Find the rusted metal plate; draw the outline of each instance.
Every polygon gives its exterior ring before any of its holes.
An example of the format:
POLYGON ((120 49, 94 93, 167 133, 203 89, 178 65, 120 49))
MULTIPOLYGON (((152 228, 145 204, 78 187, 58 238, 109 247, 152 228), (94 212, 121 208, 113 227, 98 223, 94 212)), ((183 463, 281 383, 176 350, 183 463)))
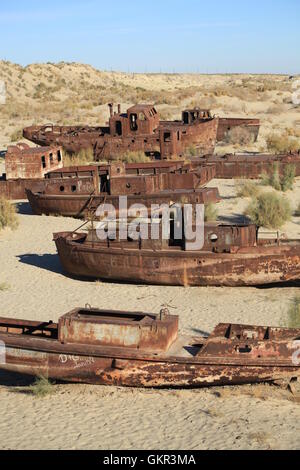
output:
POLYGON ((241 127, 248 133, 249 137, 252 137, 253 142, 256 142, 258 138, 260 127, 260 119, 233 118, 220 118, 219 123, 217 137, 217 141, 223 141, 229 136, 233 128, 241 127))
POLYGON ((0 178, 0 197, 3 197, 9 200, 22 200, 27 198, 26 191, 27 189, 31 189, 37 191, 43 191, 44 187, 44 180, 40 179, 27 179, 7 180, 4 178, 0 178))
POLYGON ((163 315, 159 318, 155 316, 143 313, 138 313, 110 312, 82 309, 73 311, 60 318, 59 323, 59 340, 65 344, 79 344, 118 347, 147 351, 167 351, 177 338, 178 332, 178 317, 172 316, 168 314, 163 315))

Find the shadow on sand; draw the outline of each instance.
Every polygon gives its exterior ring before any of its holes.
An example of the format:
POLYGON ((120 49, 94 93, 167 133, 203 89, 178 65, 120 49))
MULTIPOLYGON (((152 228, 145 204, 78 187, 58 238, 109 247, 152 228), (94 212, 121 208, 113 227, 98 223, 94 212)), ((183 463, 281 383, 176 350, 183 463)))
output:
POLYGON ((16 209, 19 214, 24 215, 33 215, 33 213, 30 205, 29 202, 19 202, 21 203, 16 203, 16 209))
POLYGON ((24 254, 17 257, 21 263, 32 266, 52 272, 56 274, 64 274, 64 272, 57 254, 47 254, 43 255, 33 254, 24 254))
POLYGON ((26 387, 31 385, 35 381, 34 377, 27 376, 12 372, 2 371, 1 370, 0 379, 0 386, 10 387, 14 388, 15 387, 26 387))

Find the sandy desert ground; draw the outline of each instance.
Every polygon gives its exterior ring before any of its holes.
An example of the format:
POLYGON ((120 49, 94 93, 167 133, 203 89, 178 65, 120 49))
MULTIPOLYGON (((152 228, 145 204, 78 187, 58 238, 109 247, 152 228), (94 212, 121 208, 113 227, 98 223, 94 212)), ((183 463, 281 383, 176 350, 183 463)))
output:
MULTIPOLYGON (((29 393, 26 380, 0 373, 0 449, 228 449, 300 449, 300 403, 289 391, 267 385, 180 391, 167 391, 124 389, 113 387, 95 387, 83 385, 53 385, 53 394, 40 399, 29 393)), ((167 304, 172 313, 180 315, 181 330, 189 334, 196 328, 210 332, 218 322, 236 322, 287 326, 288 312, 293 299, 300 294, 297 286, 259 289, 249 288, 191 288, 136 286, 74 280, 65 276, 61 268, 52 239, 52 232, 77 228, 81 223, 72 219, 33 216, 26 202, 18 203, 20 225, 17 231, 6 230, 0 233, 0 283, 6 283, 7 289, 0 291, 1 316, 57 321, 60 315, 75 307, 90 304, 95 307, 159 312, 161 306, 167 304)), ((25 96, 35 89, 30 85, 37 75, 38 65, 22 73, 19 69, 0 63, 0 71, 11 71, 12 77, 17 79, 17 73, 21 76, 28 91, 21 94, 21 105, 15 101, 15 108, 28 106, 26 120, 19 113, 15 118, 0 116, 0 150, 10 143, 10 133, 32 121, 30 105, 40 99, 25 96)), ((237 200, 235 183, 231 181, 212 181, 211 186, 218 184, 223 200, 218 208, 222 217, 237 217, 244 211, 247 200, 237 200)), ((113 79, 128 85, 161 90, 165 81, 164 76, 122 77, 107 73, 100 76, 106 85, 113 79)), ((257 146, 264 146, 264 136, 278 120, 283 127, 291 127, 299 114, 298 110, 286 111, 285 121, 279 116, 268 115, 274 122, 268 121, 257 146)), ((299 219, 295 218, 282 229, 290 236, 300 238, 299 219)), ((185 88, 187 80, 191 87, 199 77, 175 76, 170 85, 185 88)), ((297 180, 295 190, 287 195, 295 207, 300 203, 300 180, 297 180)), ((65 72, 70 68, 78 74, 90 73, 93 78, 94 71, 84 67, 63 65, 65 72)), ((215 86, 223 86, 225 82, 236 77, 215 77, 215 86)), ((202 76, 201 87, 213 86, 210 78, 202 76)), ((12 96, 12 107, 17 91, 12 87, 9 91, 12 96)), ((42 122, 48 120, 46 107, 41 115, 42 122)), ((255 107, 247 105, 255 116, 255 107)), ((54 66, 48 65, 43 70, 52 70, 54 66)), ((80 119, 87 116, 81 109, 80 119)))

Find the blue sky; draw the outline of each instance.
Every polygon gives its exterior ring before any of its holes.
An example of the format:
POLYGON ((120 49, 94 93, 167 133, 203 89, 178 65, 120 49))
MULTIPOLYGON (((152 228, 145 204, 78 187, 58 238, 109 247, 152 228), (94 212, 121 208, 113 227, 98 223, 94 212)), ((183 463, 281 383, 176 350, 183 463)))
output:
POLYGON ((62 61, 88 63, 100 69, 145 72, 179 72, 226 73, 239 72, 296 74, 300 72, 300 0, 104 0, 48 0, 0 0, 0 58, 25 65, 33 62, 62 61))

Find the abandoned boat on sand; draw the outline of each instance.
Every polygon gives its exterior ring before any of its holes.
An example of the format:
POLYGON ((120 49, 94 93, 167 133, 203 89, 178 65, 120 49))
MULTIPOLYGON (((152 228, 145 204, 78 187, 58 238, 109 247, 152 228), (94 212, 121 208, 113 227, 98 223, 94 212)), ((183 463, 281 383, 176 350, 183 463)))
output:
POLYGON ((219 223, 205 224, 204 235, 204 245, 201 251, 188 250, 187 240, 165 240, 160 236, 159 240, 130 239, 120 240, 117 232, 116 238, 99 239, 95 228, 87 233, 66 232, 54 234, 54 239, 63 268, 69 274, 76 277, 114 281, 163 285, 192 286, 254 286, 300 280, 300 241, 273 239, 259 239, 257 227, 253 225, 226 225, 219 223))
POLYGON ((111 204, 119 212, 119 196, 126 196, 128 200, 128 205, 143 204, 150 210, 152 204, 170 204, 174 203, 197 204, 203 204, 216 203, 220 201, 220 196, 217 188, 209 188, 203 187, 215 177, 215 166, 209 164, 205 166, 199 165, 191 170, 190 165, 186 165, 182 162, 157 162, 125 165, 119 162, 108 165, 79 167, 71 167, 48 173, 43 182, 43 188, 38 184, 36 190, 31 185, 26 192, 28 200, 35 215, 58 215, 79 218, 88 217, 90 213, 95 213, 101 204, 111 204))
POLYGON ((300 329, 290 329, 223 324, 218 325, 210 336, 187 337, 178 334, 178 317, 170 315, 167 309, 161 311, 160 316, 144 313, 120 312, 89 309, 75 309, 60 318, 58 324, 53 323, 35 322, 0 318, 0 339, 5 346, 1 353, 0 369, 32 376, 42 376, 59 381, 68 382, 140 387, 193 387, 243 384, 284 380, 296 380, 300 378, 300 329))

